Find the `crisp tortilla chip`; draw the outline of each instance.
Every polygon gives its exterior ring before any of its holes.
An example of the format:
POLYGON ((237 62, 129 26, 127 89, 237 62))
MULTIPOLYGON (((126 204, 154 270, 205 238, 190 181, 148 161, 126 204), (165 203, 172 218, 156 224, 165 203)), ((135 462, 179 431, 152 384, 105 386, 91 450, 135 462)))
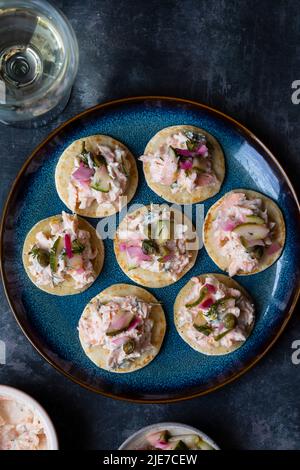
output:
MULTIPOLYGON (((179 314, 180 310, 185 304, 185 300, 191 289, 193 284, 191 279, 180 291, 175 301, 174 308, 174 320, 176 328, 179 334, 186 343, 198 352, 208 355, 224 355, 233 352, 245 343, 245 341, 236 342, 230 349, 223 346, 215 347, 211 346, 203 347, 188 337, 187 332, 187 325, 179 326, 179 314)), ((197 276, 200 280, 204 281, 206 277, 214 277, 227 286, 239 290, 253 305, 253 302, 250 296, 245 289, 234 280, 228 276, 222 274, 211 273, 207 274, 202 274, 197 276)), ((254 325, 254 321, 247 331, 249 337, 254 325)))
POLYGON ((190 131, 203 134, 206 138, 209 147, 209 151, 212 156, 212 167, 217 178, 218 182, 213 185, 199 187, 194 190, 192 194, 186 191, 179 191, 175 193, 172 192, 170 187, 152 181, 150 171, 150 166, 149 162, 143 163, 145 177, 148 185, 154 192, 167 201, 179 204, 192 204, 207 200, 217 194, 219 191, 225 175, 225 161, 223 152, 219 143, 213 136, 203 129, 194 126, 186 125, 169 126, 161 130, 151 138, 144 151, 144 155, 149 155, 154 154, 169 136, 176 133, 190 131))
MULTIPOLYGON (((37 280, 36 276, 33 276, 29 270, 30 263, 29 260, 29 253, 32 247, 36 242, 36 234, 41 231, 50 233, 50 222, 61 221, 61 215, 56 215, 40 221, 28 233, 23 246, 23 263, 27 274, 32 282, 40 289, 50 294, 62 296, 77 294, 82 292, 89 288, 92 284, 89 284, 80 289, 75 289, 75 281, 70 277, 63 282, 54 287, 46 285, 41 286, 37 284, 37 280)), ((95 281, 102 269, 104 260, 104 248, 103 241, 99 238, 95 229, 86 221, 78 216, 79 228, 80 229, 88 231, 91 235, 91 245, 97 248, 98 252, 96 258, 92 262, 95 274, 95 281)))
POLYGON ((62 154, 58 162, 55 173, 55 182, 57 191, 60 198, 69 209, 80 215, 92 218, 97 218, 109 216, 116 213, 132 199, 136 191, 138 182, 138 174, 135 157, 131 153, 122 143, 109 136, 103 135, 93 135, 74 141, 62 154), (85 209, 81 209, 72 207, 69 202, 69 195, 68 188, 70 180, 74 167, 74 159, 81 152, 83 140, 87 150, 94 152, 98 149, 97 145, 104 145, 113 148, 118 147, 126 151, 126 155, 124 163, 129 177, 125 194, 116 203, 108 205, 98 204, 95 200, 91 206, 85 209))
POLYGON ((242 189, 235 189, 222 197, 210 208, 206 216, 203 227, 203 241, 208 254, 220 269, 228 272, 229 263, 228 258, 220 255, 217 244, 214 238, 213 229, 213 222, 217 214, 218 209, 225 197, 232 192, 240 192, 245 194, 249 198, 258 198, 262 199, 264 208, 267 209, 269 220, 276 223, 274 230, 274 237, 273 241, 280 243, 281 249, 271 255, 264 253, 256 269, 249 273, 241 271, 236 275, 251 275, 263 271, 277 261, 281 254, 285 243, 286 232, 284 219, 281 211, 275 202, 266 196, 255 191, 242 189))
MULTIPOLYGON (((133 372, 146 366, 156 357, 160 350, 166 330, 166 322, 164 312, 162 306, 158 304, 159 305, 153 305, 150 313, 150 317, 154 323, 152 333, 151 342, 153 346, 152 350, 144 353, 141 357, 136 359, 128 364, 124 367, 120 367, 112 370, 108 368, 107 363, 109 352, 101 346, 90 347, 84 342, 83 338, 79 334, 80 341, 83 349, 88 358, 99 367, 108 371, 118 373, 124 373, 133 372)), ((158 303, 155 297, 144 289, 137 286, 126 284, 116 284, 109 287, 93 298, 85 308, 82 314, 82 317, 88 317, 90 311, 89 306, 99 300, 106 302, 113 299, 115 297, 130 296, 134 296, 145 302, 152 303, 158 303)))

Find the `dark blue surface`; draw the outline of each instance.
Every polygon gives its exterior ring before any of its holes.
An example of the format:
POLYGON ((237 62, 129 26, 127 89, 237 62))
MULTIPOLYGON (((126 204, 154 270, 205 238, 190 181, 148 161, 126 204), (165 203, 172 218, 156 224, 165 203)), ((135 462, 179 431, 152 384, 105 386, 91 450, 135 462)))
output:
MULTIPOLYGON (((42 343, 44 352, 61 368, 86 384, 102 391, 132 398, 144 397, 152 399, 182 396, 204 391, 221 383, 241 371, 263 351, 278 331, 285 318, 299 275, 300 243, 296 225, 296 205, 289 188, 276 166, 262 148, 246 139, 239 131, 208 111, 178 103, 142 101, 134 104, 124 103, 105 112, 101 110, 81 119, 74 125, 68 126, 42 149, 26 170, 27 175, 16 190, 13 205, 16 219, 15 230, 6 231, 16 249, 9 254, 10 274, 7 284, 12 290, 17 286, 22 295, 19 311, 19 317, 22 324, 30 324, 31 336, 42 343), (30 228, 38 221, 66 209, 56 193, 54 182, 54 171, 60 154, 75 139, 97 133, 108 134, 125 143, 136 157, 141 155, 148 140, 161 128, 178 124, 190 124, 202 127, 213 134, 219 141, 224 150, 226 161, 226 178, 219 194, 204 203, 205 213, 214 202, 226 192, 235 188, 253 189, 264 193, 277 202, 283 211, 286 222, 287 234, 286 245, 280 260, 270 268, 257 275, 235 278, 252 294, 257 310, 257 318, 253 333, 244 346, 232 354, 221 357, 208 357, 195 352, 178 335, 173 323, 173 303, 178 292, 191 276, 208 272, 220 272, 208 256, 204 248, 200 250, 195 266, 179 281, 171 286, 160 289, 150 289, 163 304, 167 319, 167 333, 160 354, 150 365, 134 373, 118 375, 102 371, 89 361, 81 349, 76 328, 83 309, 88 301, 107 286, 120 282, 132 283, 123 273, 116 262, 111 241, 105 239, 105 262, 103 271, 92 287, 82 294, 62 298, 48 295, 34 286, 27 277, 22 265, 21 256, 23 242, 30 228)), ((139 161, 139 184, 137 193, 131 203, 164 202, 147 187, 139 161)), ((92 220, 94 227, 98 220, 92 220)))

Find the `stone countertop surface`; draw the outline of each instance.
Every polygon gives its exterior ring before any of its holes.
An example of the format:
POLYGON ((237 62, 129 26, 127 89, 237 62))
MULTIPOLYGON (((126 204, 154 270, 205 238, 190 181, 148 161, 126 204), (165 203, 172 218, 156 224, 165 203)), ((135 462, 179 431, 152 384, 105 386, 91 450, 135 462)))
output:
MULTIPOLYGON (((135 0, 58 0, 54 1, 69 18, 77 35, 80 49, 80 67, 69 105, 57 120, 43 128, 27 130, 0 125, 0 162, 1 174, 0 195, 1 213, 8 192, 22 164, 35 147, 54 128, 77 113, 98 103, 122 97, 153 94, 175 96, 197 100, 214 107, 234 117, 253 131, 275 154, 295 186, 300 177, 300 105, 291 104, 292 82, 300 78, 300 4, 292 0, 254 0, 250 2, 245 0, 150 0, 146 2, 135 0)), ((292 341, 300 339, 300 317, 295 313, 285 331, 272 349, 252 370, 238 380, 211 394, 191 400, 174 404, 150 405, 128 403, 106 398, 83 389, 58 373, 42 359, 23 335, 13 318, 1 287, 0 298, 0 340, 5 340, 7 353, 6 366, 0 366, 0 383, 20 387, 41 402, 55 422, 61 449, 116 449, 126 437, 143 426, 162 421, 175 421, 190 424, 203 430, 224 449, 300 449, 300 365, 292 365, 292 341)))

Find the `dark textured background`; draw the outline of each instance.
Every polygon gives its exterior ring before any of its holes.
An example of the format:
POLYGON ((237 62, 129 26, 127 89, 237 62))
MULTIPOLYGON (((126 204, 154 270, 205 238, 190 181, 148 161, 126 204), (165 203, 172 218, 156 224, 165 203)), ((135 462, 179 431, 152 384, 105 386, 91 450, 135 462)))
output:
MULTIPOLYGON (((0 125, 1 161, 0 203, 2 208, 10 186, 22 164, 37 144, 58 124, 88 107, 107 100, 134 95, 151 94, 171 95, 197 100, 217 108, 234 117, 254 131, 275 154, 295 185, 300 178, 300 134, 299 129, 300 107, 291 103, 291 83, 300 77, 300 0, 206 0, 149 0, 57 0, 56 3, 70 19, 78 38, 80 50, 80 69, 69 105, 58 119, 46 127, 35 130, 23 130, 0 125)), ((27 341, 15 323, 1 289, 0 296, 0 339, 7 342, 7 366, 0 366, 0 382, 18 387, 28 392, 40 401, 49 412, 57 429, 61 448, 86 449, 114 449, 130 434, 142 426, 164 420, 181 421, 198 427, 209 434, 224 448, 247 449, 300 449, 300 366, 291 364, 292 341, 300 338, 300 321, 296 312, 282 336, 265 358, 253 369, 237 381, 214 393, 194 400, 170 405, 138 405, 107 399, 87 391, 69 381, 54 370, 43 360, 27 341)))

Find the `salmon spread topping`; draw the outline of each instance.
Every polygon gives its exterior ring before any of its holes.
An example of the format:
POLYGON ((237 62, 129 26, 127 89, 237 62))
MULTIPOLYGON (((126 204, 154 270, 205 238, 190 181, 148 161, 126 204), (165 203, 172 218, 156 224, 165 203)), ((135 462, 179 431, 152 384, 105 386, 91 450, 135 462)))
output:
POLYGON ((36 414, 34 410, 29 407, 24 403, 20 403, 11 398, 4 396, 0 396, 0 450, 43 450, 47 449, 47 439, 40 417, 36 414))
POLYGON ((101 346, 108 352, 107 365, 109 369, 113 369, 126 366, 129 363, 139 358, 145 353, 151 352, 153 348, 151 340, 153 321, 150 317, 151 308, 154 304, 143 301, 134 296, 127 296, 125 297, 115 297, 107 302, 97 301, 89 304, 88 309, 88 314, 81 317, 78 328, 83 341, 91 348, 101 346))
POLYGON ((91 283, 96 279, 92 262, 97 257, 97 249, 92 249, 89 231, 79 229, 78 224, 78 217, 74 214, 69 214, 62 212, 61 220, 49 223, 49 231, 41 231, 36 234, 35 242, 29 253, 29 270, 32 275, 36 277, 36 283, 40 286, 47 285, 54 287, 62 283, 67 279, 71 279, 75 281, 75 288, 79 289, 91 283))
POLYGON ((164 207, 163 209, 153 205, 147 213, 137 212, 127 216, 127 225, 125 229, 119 230, 119 237, 120 241, 119 246, 120 251, 126 253, 129 269, 133 269, 140 268, 154 272, 165 272, 169 273, 172 279, 176 280, 180 274, 189 263, 191 255, 187 249, 187 235, 188 229, 187 225, 176 222, 173 217, 174 213, 169 209, 164 207))
POLYGON ((165 141, 154 154, 144 155, 140 157, 141 161, 149 164, 149 169, 152 181, 170 187, 172 193, 176 193, 180 191, 186 191, 191 194, 194 190, 204 186, 210 186, 216 184, 217 178, 212 167, 212 160, 206 139, 204 135, 189 131, 184 133, 182 132, 176 133, 168 137, 165 141))
POLYGON ((221 346, 229 348, 240 342, 244 342, 247 338, 254 320, 254 307, 250 300, 243 295, 241 291, 235 288, 228 287, 215 277, 211 276, 202 281, 197 277, 192 278, 192 286, 191 290, 184 300, 184 306, 180 309, 179 316, 179 326, 186 328, 187 335, 190 339, 204 348, 208 347, 212 348, 221 346))
POLYGON ((126 151, 116 146, 113 150, 107 146, 98 144, 98 152, 87 152, 84 141, 81 153, 76 156, 74 160, 74 166, 68 188, 70 206, 72 210, 89 208, 95 201, 99 204, 110 206, 118 204, 120 198, 125 192, 128 180, 128 175, 125 161, 126 151))
POLYGON ((215 239, 220 255, 229 259, 228 273, 232 277, 240 271, 250 273, 257 268, 259 262, 264 255, 271 255, 279 250, 281 247, 274 239, 274 229, 276 224, 269 220, 267 209, 263 210, 263 202, 261 198, 250 199, 243 193, 234 192, 225 197, 218 209, 215 219, 212 224, 215 239))

